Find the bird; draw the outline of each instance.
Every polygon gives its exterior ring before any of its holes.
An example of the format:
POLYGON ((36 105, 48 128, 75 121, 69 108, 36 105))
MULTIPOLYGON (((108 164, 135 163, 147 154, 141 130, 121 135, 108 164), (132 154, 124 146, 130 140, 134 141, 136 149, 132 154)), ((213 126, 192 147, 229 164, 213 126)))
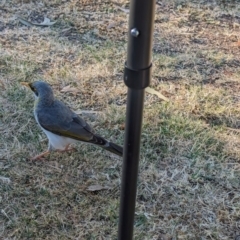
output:
POLYGON ((79 141, 96 145, 102 148, 119 156, 123 156, 123 148, 116 144, 107 140, 99 135, 95 134, 93 130, 87 122, 75 113, 67 106, 61 101, 55 99, 53 91, 51 87, 47 82, 40 80, 31 83, 25 82, 21 82, 21 85, 26 86, 32 90, 34 94, 35 98, 34 107, 34 116, 37 123, 46 135, 48 139, 48 149, 45 151, 31 158, 31 160, 35 160, 43 158, 46 155, 53 151, 62 151, 60 152, 68 151, 74 149, 70 147, 70 145, 79 141))

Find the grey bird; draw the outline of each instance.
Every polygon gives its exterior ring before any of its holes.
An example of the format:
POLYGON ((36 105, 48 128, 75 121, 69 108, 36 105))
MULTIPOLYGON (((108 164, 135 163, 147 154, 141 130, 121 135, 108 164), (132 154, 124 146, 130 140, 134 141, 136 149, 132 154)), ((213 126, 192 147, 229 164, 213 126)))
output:
POLYGON ((52 89, 48 83, 41 81, 35 81, 37 82, 30 83, 22 82, 21 84, 26 86, 30 88, 34 93, 35 97, 34 110, 34 114, 36 121, 45 134, 46 134, 49 141, 48 150, 36 156, 31 158, 31 160, 39 159, 46 155, 52 151, 56 150, 61 151, 67 151, 73 148, 69 148, 70 144, 75 143, 79 141, 93 144, 101 147, 117 155, 122 156, 123 154, 123 148, 113 143, 108 141, 102 137, 94 133, 91 127, 81 118, 62 102, 54 98, 54 95, 52 89))

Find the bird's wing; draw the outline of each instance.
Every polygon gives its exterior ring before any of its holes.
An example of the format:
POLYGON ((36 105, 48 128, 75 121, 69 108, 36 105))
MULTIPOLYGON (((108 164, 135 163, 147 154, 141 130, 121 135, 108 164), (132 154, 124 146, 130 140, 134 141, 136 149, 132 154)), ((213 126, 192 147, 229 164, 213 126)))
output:
POLYGON ((94 135, 91 128, 85 121, 72 111, 60 101, 55 101, 54 105, 50 107, 39 110, 36 110, 36 112, 38 119, 39 124, 45 129, 55 134, 75 139, 81 141, 90 142, 94 139, 94 135))
POLYGON ((75 139, 80 141, 87 142, 98 145, 103 148, 107 150, 120 156, 122 156, 123 152, 123 148, 111 142, 110 142, 98 135, 94 134, 91 128, 85 121, 72 111, 60 101, 55 101, 53 106, 49 107, 39 108, 35 110, 36 115, 38 119, 38 123, 42 126, 41 127, 55 134, 75 139))

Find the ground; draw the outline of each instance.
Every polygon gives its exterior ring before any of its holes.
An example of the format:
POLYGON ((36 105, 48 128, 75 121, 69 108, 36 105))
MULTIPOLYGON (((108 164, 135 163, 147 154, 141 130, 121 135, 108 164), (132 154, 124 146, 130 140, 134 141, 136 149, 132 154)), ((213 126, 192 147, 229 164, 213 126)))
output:
MULTIPOLYGON (((84 144, 76 145, 77 151, 62 154, 53 153, 44 160, 32 162, 28 158, 47 149, 47 139, 36 124, 33 115, 33 94, 19 83, 23 81, 28 82, 43 79, 52 85, 56 97, 62 100, 92 125, 97 133, 121 145, 123 141, 127 89, 123 82, 123 68, 126 57, 129 1, 94 0, 70 1, 63 0, 43 1, 0 1, 0 143, 0 239, 116 239, 119 210, 120 184, 122 160, 96 147, 84 144), (32 23, 42 23, 45 17, 56 23, 51 26, 42 27, 29 24, 24 19, 32 23)), ((150 86, 170 100, 166 101, 146 92, 142 138, 142 144, 135 218, 134 239, 162 239, 166 240, 183 239, 237 239, 240 234, 240 94, 240 6, 237 1, 217 1, 164 0, 157 1, 154 31, 153 56, 153 77, 150 86)))

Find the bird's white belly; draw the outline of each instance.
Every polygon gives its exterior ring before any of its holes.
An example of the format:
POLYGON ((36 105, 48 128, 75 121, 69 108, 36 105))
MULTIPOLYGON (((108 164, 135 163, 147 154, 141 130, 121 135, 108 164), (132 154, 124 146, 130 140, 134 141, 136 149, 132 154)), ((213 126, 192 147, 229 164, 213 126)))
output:
POLYGON ((62 136, 58 135, 46 130, 47 129, 42 128, 41 125, 40 125, 35 111, 34 110, 34 115, 37 122, 40 127, 47 136, 49 141, 49 151, 52 148, 60 150, 65 150, 65 149, 69 144, 76 143, 77 141, 77 140, 62 136))
POLYGON ((54 148, 55 149, 63 150, 70 144, 77 142, 77 140, 62 136, 57 135, 42 128, 42 129, 47 136, 49 141, 50 146, 54 148))

